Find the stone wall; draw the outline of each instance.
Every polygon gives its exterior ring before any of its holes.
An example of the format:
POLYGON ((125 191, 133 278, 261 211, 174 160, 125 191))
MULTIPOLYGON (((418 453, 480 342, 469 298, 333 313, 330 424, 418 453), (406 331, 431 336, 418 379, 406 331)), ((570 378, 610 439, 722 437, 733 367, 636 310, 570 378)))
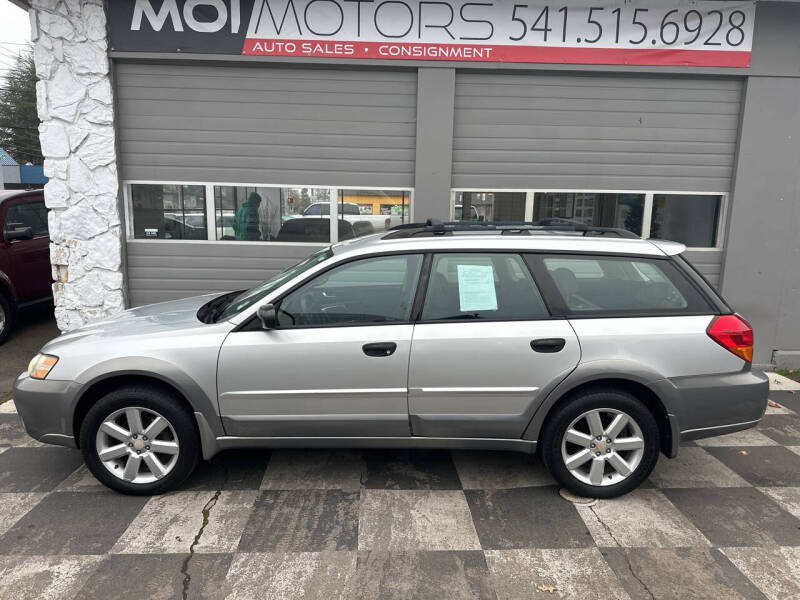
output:
POLYGON ((30 13, 37 78, 37 107, 41 124, 39 128, 45 175, 50 179, 45 188, 45 202, 49 209, 50 249, 54 283, 55 313, 59 328, 63 331, 73 330, 91 320, 110 315, 125 307, 124 279, 122 269, 122 235, 119 208, 112 90, 107 52, 106 19, 102 0, 33 0, 30 13))

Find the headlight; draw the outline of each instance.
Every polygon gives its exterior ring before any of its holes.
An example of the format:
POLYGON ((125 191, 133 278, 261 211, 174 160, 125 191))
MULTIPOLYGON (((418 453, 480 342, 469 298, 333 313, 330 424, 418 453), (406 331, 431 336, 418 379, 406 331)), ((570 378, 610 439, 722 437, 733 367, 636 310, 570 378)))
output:
POLYGON ((28 374, 31 378, 40 379, 45 379, 53 367, 59 361, 58 357, 44 354, 37 354, 30 362, 28 368, 28 374))

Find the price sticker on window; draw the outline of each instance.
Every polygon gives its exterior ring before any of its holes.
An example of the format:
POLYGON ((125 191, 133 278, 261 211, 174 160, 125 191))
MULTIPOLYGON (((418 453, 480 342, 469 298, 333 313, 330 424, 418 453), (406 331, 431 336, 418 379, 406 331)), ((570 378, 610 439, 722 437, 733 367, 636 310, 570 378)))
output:
POLYGON ((494 273, 492 265, 457 265, 460 311, 464 312, 493 311, 498 309, 494 278, 494 273))

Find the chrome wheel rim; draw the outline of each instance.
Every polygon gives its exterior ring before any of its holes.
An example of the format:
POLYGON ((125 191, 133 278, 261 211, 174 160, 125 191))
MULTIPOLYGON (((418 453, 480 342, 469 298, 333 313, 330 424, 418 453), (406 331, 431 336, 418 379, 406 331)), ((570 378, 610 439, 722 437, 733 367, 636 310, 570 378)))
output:
POLYGON ((587 411, 571 422, 562 439, 561 446, 562 460, 573 477, 586 484, 594 486, 610 486, 621 482, 628 478, 640 465, 644 452, 644 438, 640 427, 636 421, 625 412, 609 408, 603 408, 587 411))
POLYGON ((153 410, 141 407, 129 407, 112 412, 102 423, 96 435, 96 452, 104 467, 117 478, 130 483, 139 484, 151 483, 163 478, 173 470, 177 462, 179 451, 179 441, 176 433, 170 422, 164 416, 153 410))
POLYGON ((5 329, 6 323, 6 314, 3 306, 0 303, 0 334, 5 329))

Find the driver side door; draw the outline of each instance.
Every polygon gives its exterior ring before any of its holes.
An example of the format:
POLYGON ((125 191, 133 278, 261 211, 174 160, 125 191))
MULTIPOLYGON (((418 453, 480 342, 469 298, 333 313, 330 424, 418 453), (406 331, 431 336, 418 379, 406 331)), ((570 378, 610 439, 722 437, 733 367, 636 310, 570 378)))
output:
POLYGON ((407 397, 408 366, 413 327, 410 318, 423 258, 420 253, 362 258, 335 266, 294 289, 276 302, 277 328, 268 331, 258 328, 233 332, 226 339, 221 350, 218 369, 219 406, 228 435, 263 437, 360 437, 409 436, 407 397))

